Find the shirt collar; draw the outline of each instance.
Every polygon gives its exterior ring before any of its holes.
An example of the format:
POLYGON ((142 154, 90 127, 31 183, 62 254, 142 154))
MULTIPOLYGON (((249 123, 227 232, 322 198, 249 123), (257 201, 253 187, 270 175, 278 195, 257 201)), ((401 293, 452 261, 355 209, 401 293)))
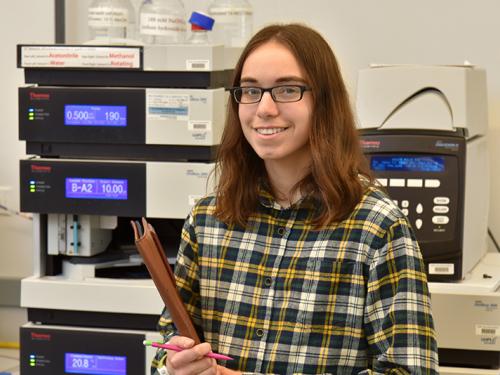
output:
POLYGON ((317 208, 317 205, 314 204, 314 198, 311 193, 303 197, 289 207, 285 208, 280 205, 275 199, 266 183, 261 183, 259 187, 259 201, 262 206, 278 210, 289 209, 306 208, 317 208))

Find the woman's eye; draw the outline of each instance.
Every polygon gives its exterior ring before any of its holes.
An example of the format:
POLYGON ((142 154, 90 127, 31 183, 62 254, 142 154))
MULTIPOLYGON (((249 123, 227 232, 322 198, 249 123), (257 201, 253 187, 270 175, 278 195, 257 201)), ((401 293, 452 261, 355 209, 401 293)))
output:
POLYGON ((284 87, 283 89, 283 93, 286 94, 295 94, 297 90, 296 87, 291 86, 289 87, 284 87))
POLYGON ((256 96, 260 94, 260 90, 256 88, 245 88, 244 90, 244 94, 247 95, 252 96, 256 96))

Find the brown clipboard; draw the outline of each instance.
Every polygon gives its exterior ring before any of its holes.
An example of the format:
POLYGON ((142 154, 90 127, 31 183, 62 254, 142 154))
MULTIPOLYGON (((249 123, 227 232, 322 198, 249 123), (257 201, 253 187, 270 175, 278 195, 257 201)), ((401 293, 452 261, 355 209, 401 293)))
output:
POLYGON ((174 275, 159 239, 151 224, 148 223, 145 218, 142 218, 142 231, 140 221, 130 221, 134 231, 135 244, 165 305, 180 335, 189 337, 199 344, 200 340, 189 315, 177 289, 174 275))

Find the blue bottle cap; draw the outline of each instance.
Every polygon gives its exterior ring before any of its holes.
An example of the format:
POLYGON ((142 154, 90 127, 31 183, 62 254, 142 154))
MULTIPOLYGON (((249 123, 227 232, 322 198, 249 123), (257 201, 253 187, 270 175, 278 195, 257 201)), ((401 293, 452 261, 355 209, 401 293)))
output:
POLYGON ((214 19, 202 13, 196 12, 192 12, 189 22, 193 25, 197 26, 198 29, 208 30, 212 30, 214 22, 214 19))

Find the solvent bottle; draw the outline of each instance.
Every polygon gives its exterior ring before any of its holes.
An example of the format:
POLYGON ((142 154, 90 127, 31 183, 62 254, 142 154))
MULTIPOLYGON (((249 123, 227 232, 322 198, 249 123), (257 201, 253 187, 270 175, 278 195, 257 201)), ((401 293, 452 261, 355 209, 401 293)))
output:
POLYGON ((202 44, 207 45, 211 43, 209 35, 213 27, 214 23, 214 19, 202 13, 198 12, 193 12, 190 17, 189 22, 191 25, 191 35, 187 43, 194 44, 202 44))
POLYGON ((140 39, 146 44, 170 44, 183 43, 186 38, 186 21, 184 5, 181 0, 144 0, 139 10, 139 31, 140 39))
POLYGON ((93 0, 88 9, 88 23, 90 39, 95 40, 103 40, 111 43, 122 40, 135 38, 135 12, 130 0, 93 0))
POLYGON ((229 47, 243 47, 247 42, 251 36, 253 31, 253 10, 251 5, 245 0, 215 0, 208 6, 208 13, 215 21, 213 32, 213 42, 216 44, 223 44, 229 47))

